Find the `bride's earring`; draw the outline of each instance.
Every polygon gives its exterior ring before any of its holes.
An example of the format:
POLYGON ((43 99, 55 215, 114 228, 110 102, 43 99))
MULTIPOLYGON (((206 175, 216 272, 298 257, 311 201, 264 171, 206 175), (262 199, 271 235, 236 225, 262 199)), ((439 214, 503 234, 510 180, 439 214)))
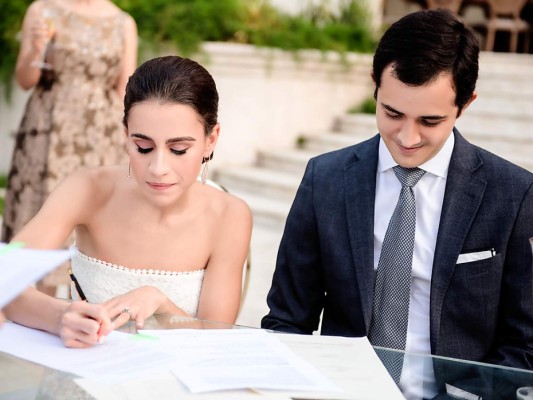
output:
POLYGON ((206 182, 208 174, 208 165, 209 157, 204 157, 203 160, 204 165, 202 170, 201 177, 201 181, 204 186, 206 182))
POLYGON ((128 172, 127 177, 128 179, 131 178, 131 163, 129 163, 128 168, 128 172))

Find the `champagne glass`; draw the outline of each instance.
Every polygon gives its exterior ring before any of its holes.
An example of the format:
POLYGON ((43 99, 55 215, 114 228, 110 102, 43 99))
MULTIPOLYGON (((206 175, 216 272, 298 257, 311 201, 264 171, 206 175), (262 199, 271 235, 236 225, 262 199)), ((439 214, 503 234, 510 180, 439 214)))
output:
POLYGON ((30 64, 33 66, 45 70, 52 70, 53 66, 47 60, 47 54, 49 53, 55 31, 55 12, 47 7, 42 10, 42 16, 43 20, 46 25, 47 29, 47 36, 46 41, 44 45, 43 50, 40 61, 34 61, 30 64))

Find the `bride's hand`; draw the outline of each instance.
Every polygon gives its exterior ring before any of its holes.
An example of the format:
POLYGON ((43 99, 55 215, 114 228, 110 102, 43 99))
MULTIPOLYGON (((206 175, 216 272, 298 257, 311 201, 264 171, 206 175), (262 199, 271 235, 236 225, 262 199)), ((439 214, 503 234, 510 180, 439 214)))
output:
POLYGON ((101 305, 80 301, 69 304, 61 316, 59 322, 58 333, 63 342, 66 347, 77 348, 86 348, 102 342, 107 335, 113 330, 113 324, 106 309, 101 305))
POLYGON ((138 329, 144 326, 145 320, 154 314, 168 312, 167 308, 169 301, 166 295, 158 289, 152 286, 143 286, 135 289, 124 294, 113 298, 103 304, 112 318, 116 318, 114 321, 115 328, 122 326, 130 320, 134 320, 138 329))

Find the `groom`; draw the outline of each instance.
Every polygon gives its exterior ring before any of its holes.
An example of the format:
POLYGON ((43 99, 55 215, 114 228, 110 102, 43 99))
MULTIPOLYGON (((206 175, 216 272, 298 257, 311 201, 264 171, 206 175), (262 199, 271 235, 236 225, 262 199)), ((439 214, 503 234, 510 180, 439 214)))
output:
POLYGON ((267 301, 271 311, 262 319, 262 328, 308 334, 317 330, 322 312, 321 333, 325 335, 368 336, 373 345, 528 369, 533 369, 533 280, 531 251, 528 238, 533 237, 533 174, 469 143, 454 126, 456 121, 476 98, 479 46, 471 30, 446 10, 427 10, 410 14, 391 26, 382 38, 374 55, 372 76, 375 83, 376 115, 379 134, 363 143, 310 159, 288 217, 279 250, 276 268, 267 301))

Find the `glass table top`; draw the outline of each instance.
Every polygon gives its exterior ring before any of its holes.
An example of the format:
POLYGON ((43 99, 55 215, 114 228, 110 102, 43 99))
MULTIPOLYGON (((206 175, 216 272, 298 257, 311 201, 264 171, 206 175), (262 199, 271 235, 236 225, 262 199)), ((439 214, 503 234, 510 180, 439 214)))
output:
MULTIPOLYGON (((524 370, 442 357, 427 355, 411 354, 396 350, 374 347, 375 351, 386 367, 399 357, 403 358, 407 378, 402 374, 400 385, 403 394, 408 398, 422 398, 451 399, 456 398, 492 400, 525 399, 533 399, 533 382, 533 371, 524 370)), ((74 375, 52 369, 0 352, 0 400, 9 399, 67 399, 74 398, 89 399, 93 398, 73 382, 74 375)), ((144 329, 251 329, 247 327, 169 315, 159 315, 148 319, 144 329)), ((348 393, 337 398, 341 399, 363 399, 360 393, 348 393)), ((138 333, 132 322, 119 329, 127 333, 138 333)), ((332 357, 338 357, 339 364, 351 361, 341 358, 350 356, 332 352, 332 357)))

